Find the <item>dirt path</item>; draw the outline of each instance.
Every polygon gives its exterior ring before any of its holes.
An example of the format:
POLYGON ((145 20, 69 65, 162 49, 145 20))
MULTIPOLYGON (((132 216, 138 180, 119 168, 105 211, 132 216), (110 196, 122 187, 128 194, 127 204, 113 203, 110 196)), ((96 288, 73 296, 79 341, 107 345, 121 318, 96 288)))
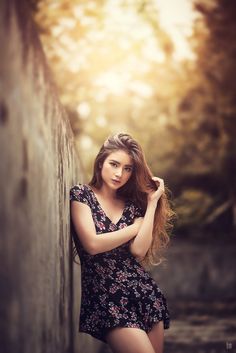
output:
POLYGON ((172 320, 171 328, 165 331, 165 353, 182 353, 186 352, 191 353, 221 353, 225 352, 232 353, 236 352, 236 318, 220 318, 208 315, 199 315, 195 316, 189 316, 182 319, 178 319, 172 320))

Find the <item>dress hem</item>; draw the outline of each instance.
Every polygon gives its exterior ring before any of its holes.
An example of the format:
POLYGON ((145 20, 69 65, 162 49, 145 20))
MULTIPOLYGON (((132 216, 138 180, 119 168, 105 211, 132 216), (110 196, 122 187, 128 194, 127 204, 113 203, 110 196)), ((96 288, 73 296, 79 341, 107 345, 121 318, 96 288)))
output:
MULTIPOLYGON (((154 320, 151 325, 151 328, 149 329, 145 329, 144 326, 137 324, 136 326, 135 322, 133 325, 127 324, 118 324, 110 327, 104 328, 103 327, 103 332, 105 332, 105 336, 109 330, 119 327, 128 328, 138 328, 144 331, 148 334, 152 329, 155 324, 161 321, 163 321, 164 329, 169 329, 170 325, 169 321, 161 319, 158 320, 154 320)), ((78 332, 83 333, 85 333, 107 344, 107 343, 106 339, 104 335, 100 335, 98 334, 94 331, 89 331, 85 329, 79 329, 78 332)))

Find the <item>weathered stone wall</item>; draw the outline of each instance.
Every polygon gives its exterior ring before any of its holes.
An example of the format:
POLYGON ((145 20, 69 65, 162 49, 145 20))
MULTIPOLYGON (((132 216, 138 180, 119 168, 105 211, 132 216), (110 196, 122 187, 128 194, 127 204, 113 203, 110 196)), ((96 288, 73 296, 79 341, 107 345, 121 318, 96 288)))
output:
POLYGON ((1 257, 0 276, 1 300, 0 307, 1 353, 56 353, 89 352, 84 346, 89 346, 90 338, 81 340, 78 331, 78 322, 80 294, 80 267, 72 265, 69 208, 69 189, 75 182, 82 181, 78 157, 75 153, 73 135, 66 115, 58 100, 55 87, 52 82, 38 36, 25 1, 13 1, 3 0, 0 4, 0 41, 1 45, 0 64, 0 153, 1 157, 0 182, 1 187, 0 218, 0 253, 1 257))

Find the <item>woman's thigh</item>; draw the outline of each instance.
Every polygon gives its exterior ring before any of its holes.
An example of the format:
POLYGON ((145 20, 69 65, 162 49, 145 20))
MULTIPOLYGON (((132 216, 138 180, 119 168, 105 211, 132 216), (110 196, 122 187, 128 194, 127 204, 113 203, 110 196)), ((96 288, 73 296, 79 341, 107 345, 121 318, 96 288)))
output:
POLYGON ((118 328, 111 329, 106 336, 107 342, 111 349, 115 353, 155 353, 149 338, 147 334, 144 330, 137 328, 116 327, 118 328))
POLYGON ((152 329, 148 334, 148 336, 155 351, 155 353, 161 353, 163 352, 164 342, 164 328, 163 321, 162 321, 155 323, 152 329))

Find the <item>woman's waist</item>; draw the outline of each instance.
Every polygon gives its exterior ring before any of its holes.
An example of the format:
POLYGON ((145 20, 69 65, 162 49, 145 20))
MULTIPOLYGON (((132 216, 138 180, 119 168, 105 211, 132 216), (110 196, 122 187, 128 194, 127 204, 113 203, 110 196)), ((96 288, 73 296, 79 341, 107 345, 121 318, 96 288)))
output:
POLYGON ((129 244, 125 243, 127 244, 122 244, 122 245, 116 248, 93 255, 92 255, 88 253, 83 249, 80 249, 80 257, 82 257, 84 261, 95 262, 96 262, 103 259, 122 258, 128 258, 134 256, 130 253, 129 248, 129 244))

